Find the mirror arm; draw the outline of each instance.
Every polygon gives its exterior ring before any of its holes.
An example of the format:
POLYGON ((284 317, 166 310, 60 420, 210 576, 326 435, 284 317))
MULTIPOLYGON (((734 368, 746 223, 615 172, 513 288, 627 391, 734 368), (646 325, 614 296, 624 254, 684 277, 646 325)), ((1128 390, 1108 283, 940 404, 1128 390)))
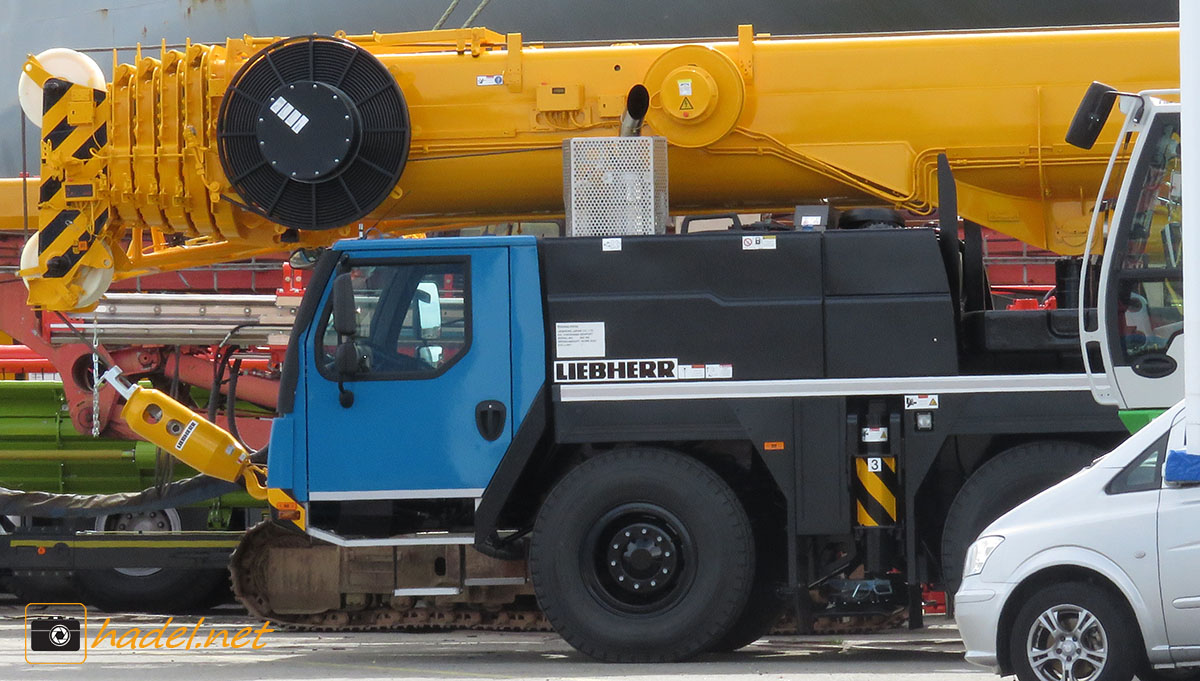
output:
MULTIPOLYGON (((340 363, 335 360, 334 366, 337 376, 338 398, 339 405, 344 408, 349 408, 354 404, 355 396, 353 392, 345 388, 344 383, 344 379, 346 374, 338 364, 340 363)), ((346 342, 353 343, 353 337, 338 333, 338 344, 339 350, 346 342)))

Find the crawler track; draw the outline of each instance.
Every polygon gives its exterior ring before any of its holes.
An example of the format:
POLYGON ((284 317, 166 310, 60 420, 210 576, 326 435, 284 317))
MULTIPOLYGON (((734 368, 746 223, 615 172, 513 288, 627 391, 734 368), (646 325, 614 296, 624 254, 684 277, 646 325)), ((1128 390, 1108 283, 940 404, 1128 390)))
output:
MULTIPOLYGON (((541 611, 514 603, 508 605, 459 603, 439 605, 436 599, 407 599, 409 607, 395 608, 396 598, 389 603, 353 609, 333 610, 318 614, 292 614, 276 612, 270 604, 266 561, 270 548, 307 548, 318 544, 312 538, 271 521, 264 521, 248 531, 231 558, 230 569, 234 595, 253 615, 290 630, 309 631, 368 631, 449 629, 464 629, 506 631, 553 631, 541 611)), ((893 614, 856 617, 815 617, 813 631, 818 634, 854 634, 875 632, 903 625, 907 614, 902 610, 893 614)), ((787 635, 796 633, 795 621, 790 616, 783 619, 771 630, 772 634, 787 635)))

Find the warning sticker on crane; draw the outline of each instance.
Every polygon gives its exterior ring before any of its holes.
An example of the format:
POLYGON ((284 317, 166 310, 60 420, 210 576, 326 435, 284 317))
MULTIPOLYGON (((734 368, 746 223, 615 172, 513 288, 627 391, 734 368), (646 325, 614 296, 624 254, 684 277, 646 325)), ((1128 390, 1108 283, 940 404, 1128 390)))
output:
POLYGON ((745 236, 742 240, 742 246, 743 250, 775 250, 777 246, 776 237, 771 234, 766 236, 745 236))
POLYGON ((733 368, 732 364, 682 364, 677 367, 678 378, 683 380, 694 379, 730 379, 733 375, 733 368))
POLYGON ((731 364, 705 364, 705 378, 713 379, 714 378, 732 378, 733 372, 733 368, 731 364))
POLYGON ((503 84, 503 75, 478 75, 476 82, 477 86, 498 86, 503 84))
POLYGON ((929 395, 905 395, 904 400, 906 410, 912 410, 937 409, 939 405, 939 397, 934 393, 929 395))
MULTIPOLYGON (((693 92, 692 87, 692 79, 681 79, 677 81, 679 95, 686 98, 687 97, 692 96, 693 92)), ((691 108, 690 104, 686 108, 691 108)), ((684 108, 682 104, 680 108, 684 108)))

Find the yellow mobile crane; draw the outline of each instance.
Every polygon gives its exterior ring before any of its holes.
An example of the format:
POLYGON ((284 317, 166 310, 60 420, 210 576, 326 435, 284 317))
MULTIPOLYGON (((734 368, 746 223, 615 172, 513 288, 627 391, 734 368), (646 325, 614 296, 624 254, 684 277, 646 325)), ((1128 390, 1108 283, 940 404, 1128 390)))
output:
MULTIPOLYGON (((595 300, 614 295, 583 240, 463 239, 451 244, 344 243, 314 277, 289 352, 272 439, 270 474, 238 441, 161 393, 126 385, 114 369, 105 378, 125 397, 129 427, 205 473, 243 483, 304 535, 270 522, 249 534, 234 558, 235 589, 252 612, 298 626, 383 627, 504 620, 495 610, 470 612, 459 606, 507 603, 530 589, 515 546, 531 530, 533 587, 555 567, 538 554, 539 530, 549 546, 574 493, 549 490, 560 474, 578 490, 601 489, 586 477, 623 458, 654 469, 659 482, 682 470, 742 508, 718 473, 692 464, 727 456, 755 480, 807 509, 801 528, 797 509, 767 519, 787 523, 789 588, 853 572, 836 556, 854 556, 874 578, 835 588, 834 600, 850 606, 894 607, 890 576, 902 567, 909 587, 922 580, 917 544, 941 536, 946 513, 918 529, 914 497, 924 474, 908 462, 939 459, 943 440, 963 434, 959 463, 986 478, 1036 456, 1049 476, 1091 455, 1120 424, 1078 393, 1051 338, 1035 348, 959 348, 966 312, 959 300, 957 215, 1061 253, 1081 253, 1097 179, 1114 137, 1084 151, 1061 143, 1079 91, 1097 75, 1130 91, 1177 83, 1177 28, 1166 26, 791 38, 761 35, 744 25, 730 41, 539 45, 480 29, 357 36, 233 39, 115 65, 113 82, 102 89, 65 80, 30 58, 24 72, 41 91, 42 136, 36 236, 24 248, 22 267, 31 306, 70 310, 94 305, 112 279, 332 242, 372 231, 394 233, 562 214, 563 147, 567 139, 645 133, 666 139, 674 211, 782 210, 813 200, 842 208, 885 205, 926 214, 942 204, 944 228, 781 236, 775 264, 761 271, 799 307, 775 363, 694 365, 659 397, 636 379, 678 379, 676 361, 613 334, 608 363, 593 321, 568 338, 592 348, 572 356, 545 342, 551 329, 588 319, 563 306, 578 285, 595 300), (730 409, 705 415, 762 421, 729 425, 718 435, 636 436, 607 407, 643 395, 660 425, 733 403, 761 388, 810 391, 776 395, 781 410, 730 409), (373 353, 405 346, 393 360, 396 373, 435 368, 428 381, 361 381, 360 326, 382 329, 357 298, 406 295, 392 324, 421 319, 402 341, 384 337, 373 353), (393 405, 438 406, 437 397, 403 392, 467 379, 512 395, 480 401, 473 414, 480 438, 439 409, 399 436, 393 405), (897 301, 919 306, 885 343, 855 323, 899 310, 897 301), (954 428, 1002 408, 1035 410, 985 433, 954 428), (426 274, 369 269, 378 257, 449 265, 426 274), (779 485, 775 477, 796 473, 802 460, 830 466, 779 485), (1039 449, 1031 439, 1082 432, 1077 441, 1039 449), (331 462, 319 458, 346 446, 369 458, 331 462), (822 574, 800 575, 800 539, 822 574), (575 384, 606 375, 610 365, 625 381, 606 386, 575 384), (756 435, 793 417, 803 422, 788 434, 756 435), (839 310, 854 335, 853 345, 832 326, 839 310), (468 331, 501 333, 496 344, 467 340, 468 331), (369 430, 352 420, 386 407, 369 430), (378 439, 362 446, 320 439, 336 437, 378 439), (406 445, 394 460, 377 456, 397 441, 406 445), (443 426, 470 441, 440 442, 443 426), (479 359, 489 349, 511 347, 512 355, 479 359), (801 424, 811 448, 796 453, 801 424), (389 516, 357 503, 387 503, 389 516)), ((781 536, 752 537, 739 524, 737 550, 724 552, 739 588, 714 588, 722 621, 691 637, 685 621, 648 631, 645 641, 605 642, 621 626, 571 641, 603 659, 673 659, 743 644, 773 610, 773 579, 781 536)), ((696 292, 673 290, 702 256, 714 264, 728 239, 690 238, 649 257, 659 240, 629 240, 621 259, 668 268, 653 301, 684 299, 696 292)), ((956 546, 991 512, 988 482, 980 477, 946 520, 945 578, 962 562, 956 546)), ((630 542, 631 565, 614 553, 609 596, 627 605, 677 578, 637 577, 632 597, 616 584, 655 551, 630 542)), ((628 527, 685 546, 708 509, 688 509, 681 532, 672 509, 628 527)), ((724 273, 754 306, 763 293, 748 263, 724 273)), ((735 324, 713 316, 704 343, 722 353, 735 324)), ((614 305, 611 325, 649 326, 636 306, 614 305)), ((584 610, 546 607, 556 627, 584 610)), ((561 595, 554 577, 537 592, 544 604, 561 595)), ((766 311, 743 318, 771 337, 766 311)), ((1022 479, 1014 495, 1054 481, 1022 479)), ((457 407, 477 401, 447 387, 457 407)))
MULTIPOLYGON (((329 243, 370 230, 393 233, 562 213, 562 141, 570 137, 617 134, 630 109, 670 145, 670 201, 673 212, 791 209, 796 203, 826 200, 839 206, 883 204, 927 214, 936 206, 936 157, 945 152, 957 178, 961 216, 1056 253, 1078 254, 1082 248, 1099 169, 1114 141, 1108 136, 1088 152, 1061 141, 1080 87, 1098 73, 1126 91, 1170 86, 1178 82, 1176 27, 1154 26, 886 35, 774 37, 741 25, 736 39, 695 42, 539 44, 481 29, 228 40, 224 45, 190 45, 114 65, 113 81, 101 89, 56 78, 31 58, 23 75, 43 89, 24 108, 44 115, 36 224, 41 231, 21 263, 33 306, 51 309, 84 308, 97 300, 112 279, 329 243), (292 122, 279 133, 266 124, 274 118, 292 122)), ((20 181, 4 182, 6 223, 19 226, 20 181)))

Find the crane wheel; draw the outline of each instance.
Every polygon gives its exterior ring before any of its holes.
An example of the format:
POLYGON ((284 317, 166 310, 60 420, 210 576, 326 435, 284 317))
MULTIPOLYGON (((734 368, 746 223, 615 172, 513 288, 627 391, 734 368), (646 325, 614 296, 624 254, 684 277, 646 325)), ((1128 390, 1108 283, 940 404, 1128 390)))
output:
POLYGON ((616 662, 667 662, 687 659, 711 648, 734 626, 747 604, 755 576, 754 537, 745 510, 728 484, 707 466, 687 456, 670 450, 638 447, 621 449, 592 458, 572 470, 556 484, 535 519, 530 551, 530 571, 537 599, 553 628, 573 647, 597 659, 616 662))
POLYGON ((1083 443, 1063 441, 1041 441, 1019 445, 1003 451, 979 467, 967 480, 955 497, 948 511, 942 538, 942 570, 947 594, 953 595, 961 581, 961 573, 967 549, 990 523, 1021 503, 1075 473, 1104 452, 1099 449, 1083 443))
POLYGON ((344 40, 319 35, 284 39, 256 53, 236 72, 223 98, 217 120, 218 153, 228 181, 250 209, 279 224, 296 229, 318 230, 339 227, 365 217, 388 198, 405 166, 411 142, 411 128, 404 96, 388 69, 366 49, 344 40))

